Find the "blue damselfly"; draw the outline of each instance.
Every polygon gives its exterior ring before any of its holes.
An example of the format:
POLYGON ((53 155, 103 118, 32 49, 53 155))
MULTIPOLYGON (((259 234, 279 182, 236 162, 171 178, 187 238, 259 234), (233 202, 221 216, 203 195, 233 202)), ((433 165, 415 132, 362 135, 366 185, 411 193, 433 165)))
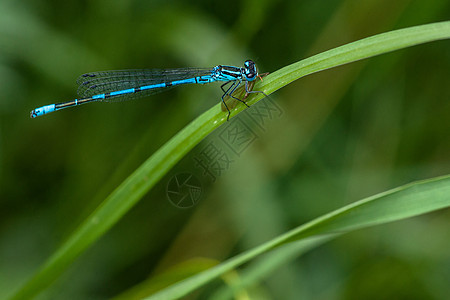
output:
POLYGON ((65 102, 43 106, 32 110, 30 116, 33 118, 66 108, 97 101, 110 102, 120 101, 134 99, 143 97, 160 92, 179 85, 188 84, 204 84, 219 81, 225 82, 220 86, 223 92, 222 98, 222 103, 228 112, 227 120, 229 119, 230 111, 224 99, 230 97, 247 105, 243 100, 236 98, 233 94, 243 81, 245 84, 245 89, 246 93, 244 99, 251 93, 261 93, 265 95, 263 91, 253 91, 254 80, 258 77, 260 78, 256 65, 252 60, 246 60, 243 67, 220 65, 213 68, 194 68, 160 69, 127 70, 117 71, 107 71, 87 73, 80 76, 77 81, 78 86, 78 94, 81 98, 65 102))

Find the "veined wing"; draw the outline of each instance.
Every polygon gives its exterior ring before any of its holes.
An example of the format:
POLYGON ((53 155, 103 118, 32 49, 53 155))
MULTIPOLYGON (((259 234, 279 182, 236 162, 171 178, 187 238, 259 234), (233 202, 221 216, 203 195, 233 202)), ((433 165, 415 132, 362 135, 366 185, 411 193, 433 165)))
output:
MULTIPOLYGON (((87 98, 96 95, 136 88, 163 83, 169 83, 178 80, 193 78, 199 76, 204 76, 211 75, 212 68, 181 68, 177 69, 151 69, 108 71, 92 72, 81 75, 77 80, 78 88, 78 95, 83 98, 87 98)), ((121 101, 144 97, 150 95, 167 90, 172 87, 159 87, 135 92, 122 94, 104 99, 100 101, 121 101)))

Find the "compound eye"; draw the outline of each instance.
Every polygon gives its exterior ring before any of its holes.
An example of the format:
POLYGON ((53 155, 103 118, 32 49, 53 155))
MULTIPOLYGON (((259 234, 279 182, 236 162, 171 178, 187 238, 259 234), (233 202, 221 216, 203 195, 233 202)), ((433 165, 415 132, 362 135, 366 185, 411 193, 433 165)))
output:
POLYGON ((255 63, 251 60, 246 60, 244 63, 245 68, 245 72, 246 80, 249 81, 253 81, 257 75, 257 71, 255 63))

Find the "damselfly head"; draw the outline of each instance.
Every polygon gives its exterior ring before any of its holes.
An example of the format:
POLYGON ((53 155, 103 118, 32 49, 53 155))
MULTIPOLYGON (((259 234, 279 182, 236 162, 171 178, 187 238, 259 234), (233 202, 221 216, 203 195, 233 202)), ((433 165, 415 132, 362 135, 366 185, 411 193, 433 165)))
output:
POLYGON ((244 63, 244 74, 246 78, 247 81, 253 81, 258 75, 258 73, 256 65, 252 60, 246 60, 244 63))

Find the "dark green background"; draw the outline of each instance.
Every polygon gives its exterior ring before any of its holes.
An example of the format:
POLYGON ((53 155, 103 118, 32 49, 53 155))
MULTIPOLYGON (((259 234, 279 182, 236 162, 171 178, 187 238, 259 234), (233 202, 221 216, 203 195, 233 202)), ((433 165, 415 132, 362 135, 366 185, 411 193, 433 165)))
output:
MULTIPOLYGON (((76 76, 89 71, 160 67, 207 67, 219 64, 241 65, 248 58, 255 60, 261 72, 272 72, 284 66, 328 49, 385 31, 450 19, 450 3, 444 0, 426 1, 273 1, 269 0, 225 1, 24 1, 2 0, 0 4, 0 299, 24 282, 99 203, 137 167, 190 121, 220 100, 219 84, 183 87, 140 100, 115 104, 97 103, 63 111, 36 119, 29 119, 29 111, 35 107, 76 98, 76 76)), ((219 139, 218 131, 213 133, 186 157, 109 232, 83 255, 40 299, 103 299, 117 295, 145 279, 194 256, 223 260, 259 244, 309 220, 362 198, 416 180, 447 174, 450 168, 450 44, 448 40, 421 45, 312 75, 291 84, 271 96, 284 112, 257 129, 258 137, 213 183, 196 165, 194 159, 208 143, 219 139), (203 192, 200 202, 191 209, 179 209, 170 204, 165 191, 169 178, 180 172, 193 172, 201 181, 203 192)), ((248 293, 260 299, 443 299, 449 294, 450 262, 449 214, 447 210, 392 224, 364 230, 342 237, 278 269, 248 293)), ((205 299, 224 283, 218 280, 191 298, 205 299)))

